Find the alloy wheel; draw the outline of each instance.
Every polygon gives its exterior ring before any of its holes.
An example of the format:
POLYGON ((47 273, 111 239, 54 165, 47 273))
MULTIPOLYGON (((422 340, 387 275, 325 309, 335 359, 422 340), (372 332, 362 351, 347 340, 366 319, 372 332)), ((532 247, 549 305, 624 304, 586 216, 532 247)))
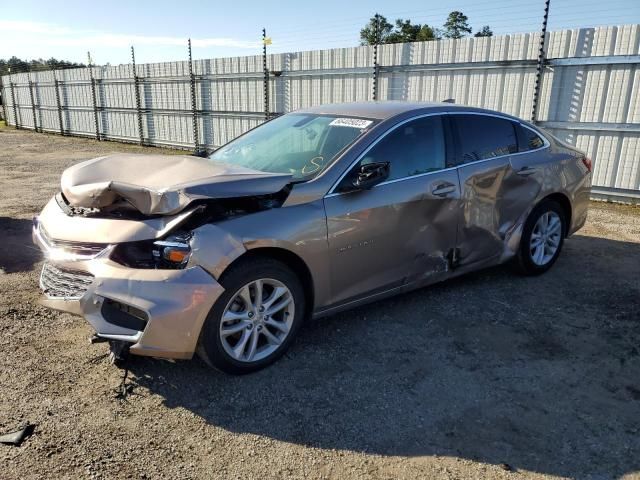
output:
POLYGON ((295 312, 295 303, 291 291, 279 280, 264 278, 250 282, 239 289, 226 306, 220 322, 219 332, 221 343, 226 353, 237 361, 250 363, 262 360, 275 352, 288 336, 293 323, 295 312))
POLYGON ((530 255, 533 262, 539 266, 544 266, 552 260, 559 249, 562 233, 562 222, 560 217, 555 211, 547 211, 539 217, 532 231, 530 241, 530 255))

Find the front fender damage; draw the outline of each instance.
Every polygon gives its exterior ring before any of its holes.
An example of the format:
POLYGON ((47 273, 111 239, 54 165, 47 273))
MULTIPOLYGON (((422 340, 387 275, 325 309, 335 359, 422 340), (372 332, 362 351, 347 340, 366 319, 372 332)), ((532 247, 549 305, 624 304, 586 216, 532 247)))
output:
MULTIPOLYGON (((286 185, 275 192, 239 197, 201 199, 180 214, 173 217, 151 217, 135 215, 130 211, 66 212, 52 199, 51 207, 61 219, 93 225, 93 236, 98 230, 100 239, 116 240, 108 245, 110 254, 91 258, 63 258, 48 254, 48 260, 58 266, 59 275, 75 275, 84 279, 93 278, 80 297, 58 298, 48 296, 45 285, 43 302, 47 307, 83 316, 95 328, 96 338, 105 339, 133 354, 165 358, 190 359, 196 348, 201 329, 213 305, 225 290, 218 280, 229 265, 251 248, 242 235, 226 229, 236 219, 281 207, 292 189, 286 185), (157 239, 169 239, 177 236, 189 242, 191 249, 188 265, 181 269, 153 268, 153 263, 147 262, 147 255, 153 261, 152 250, 148 249, 157 239), (154 230, 114 237, 111 233, 124 225, 142 225, 170 218, 169 222, 154 230)), ((55 236, 68 237, 49 225, 57 222, 45 215, 47 229, 56 230, 55 236)), ((51 247, 46 245, 34 229, 34 237, 46 253, 51 247)), ((79 236, 75 235, 66 242, 77 242, 79 236)))
POLYGON ((213 224, 206 224, 192 231, 191 246, 192 252, 190 260, 190 265, 199 265, 207 271, 217 280, 231 263, 247 251, 242 241, 223 229, 213 224))

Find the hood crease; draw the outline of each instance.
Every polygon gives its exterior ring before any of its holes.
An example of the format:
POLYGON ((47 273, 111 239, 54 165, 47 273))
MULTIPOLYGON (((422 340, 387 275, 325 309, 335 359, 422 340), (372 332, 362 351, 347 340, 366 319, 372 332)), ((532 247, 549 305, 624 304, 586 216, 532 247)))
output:
POLYGON ((79 163, 64 171, 61 178, 61 191, 71 206, 89 208, 103 208, 125 200, 144 215, 170 215, 180 212, 194 200, 228 198, 275 194, 291 182, 292 174, 270 173, 187 155, 114 154, 79 163))

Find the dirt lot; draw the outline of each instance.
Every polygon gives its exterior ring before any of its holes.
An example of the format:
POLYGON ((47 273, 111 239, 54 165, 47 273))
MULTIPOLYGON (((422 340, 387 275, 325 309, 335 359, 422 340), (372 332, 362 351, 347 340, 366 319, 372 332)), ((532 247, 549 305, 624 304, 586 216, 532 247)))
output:
POLYGON ((48 311, 37 305, 40 259, 30 242, 30 220, 57 189, 60 171, 75 162, 114 151, 144 151, 140 147, 30 133, 6 128, 0 130, 0 265, 5 273, 0 274, 0 434, 27 422, 37 423, 35 434, 20 447, 0 446, 0 478, 510 478, 568 477, 585 478, 640 478, 640 208, 593 203, 587 227, 566 242, 563 254, 549 274, 536 278, 515 277, 506 266, 493 269, 305 325, 290 354, 269 369, 246 377, 231 377, 209 370, 198 360, 176 363, 140 358, 131 361, 133 393, 124 403, 113 396, 123 374, 105 360, 106 345, 88 345, 90 329, 83 319, 48 311))

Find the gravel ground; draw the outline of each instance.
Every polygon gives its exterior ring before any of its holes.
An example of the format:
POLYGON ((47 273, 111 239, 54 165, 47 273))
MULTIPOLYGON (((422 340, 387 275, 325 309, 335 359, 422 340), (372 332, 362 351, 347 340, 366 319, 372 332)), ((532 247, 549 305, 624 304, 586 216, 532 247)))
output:
POLYGON ((249 376, 231 377, 207 369, 199 359, 175 363, 135 357, 130 363, 132 394, 124 401, 114 397, 123 372, 106 363, 107 346, 87 344, 91 331, 83 319, 48 311, 38 305, 37 275, 42 262, 30 243, 30 219, 56 191, 61 170, 75 162, 111 152, 152 150, 114 143, 44 135, 4 128, 0 132, 0 265, 5 273, 0 274, 0 432, 9 432, 25 422, 36 423, 35 433, 20 447, 0 446, 0 479, 51 478, 557 478, 640 478, 640 208, 593 203, 586 227, 566 242, 562 256, 551 271, 540 277, 523 279, 501 266, 305 325, 289 354, 269 369, 249 376))

